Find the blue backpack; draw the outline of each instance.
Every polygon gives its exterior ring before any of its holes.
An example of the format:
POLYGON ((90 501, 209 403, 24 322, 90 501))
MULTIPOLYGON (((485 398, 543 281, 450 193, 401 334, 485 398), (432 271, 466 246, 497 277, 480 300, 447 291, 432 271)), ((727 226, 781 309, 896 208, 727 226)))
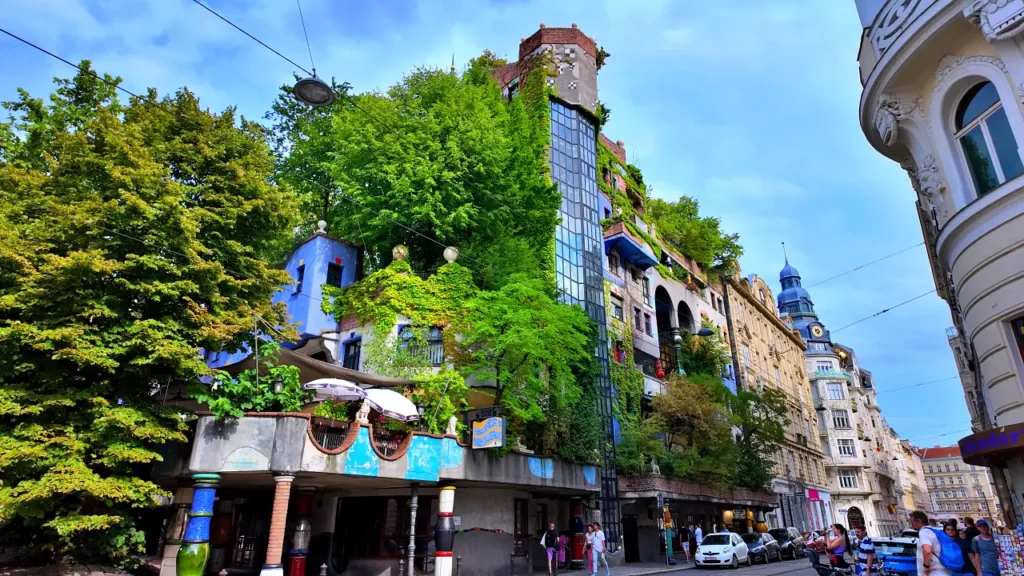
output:
POLYGON ((964 560, 959 545, 942 530, 930 529, 939 541, 941 553, 937 556, 944 567, 954 573, 962 571, 964 566, 964 560))

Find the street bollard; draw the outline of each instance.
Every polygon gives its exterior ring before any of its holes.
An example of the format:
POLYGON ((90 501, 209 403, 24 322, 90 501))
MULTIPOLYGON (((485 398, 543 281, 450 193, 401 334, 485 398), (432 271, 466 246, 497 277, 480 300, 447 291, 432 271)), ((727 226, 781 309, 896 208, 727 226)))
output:
POLYGON ((405 572, 404 568, 405 566, 405 562, 404 558, 400 557, 399 559, 399 563, 398 576, 404 576, 405 572))
POLYGON ((320 568, 319 576, 327 576, 328 572, 328 567, 326 563, 324 563, 320 568))
POLYGON ((456 558, 455 572, 455 576, 460 576, 462 557, 463 556, 459 555, 456 558))

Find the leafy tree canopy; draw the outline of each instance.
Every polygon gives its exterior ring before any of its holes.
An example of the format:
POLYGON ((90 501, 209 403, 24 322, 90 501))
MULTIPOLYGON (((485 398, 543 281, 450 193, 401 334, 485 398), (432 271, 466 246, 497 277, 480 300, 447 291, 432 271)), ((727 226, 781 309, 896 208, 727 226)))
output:
POLYGON ((688 196, 682 196, 675 202, 650 197, 646 203, 646 219, 656 224, 656 230, 659 237, 699 264, 704 269, 729 275, 734 269, 739 258, 743 253, 738 234, 728 234, 721 230, 720 218, 700 215, 698 201, 688 196))
POLYGON ((23 547, 45 560, 69 558, 129 564, 142 545, 142 534, 133 524, 135 510, 153 505, 160 488, 135 474, 136 467, 159 460, 158 445, 184 440, 182 419, 156 401, 162 388, 174 382, 192 383, 208 372, 200 348, 236 350, 249 336, 255 314, 285 326, 284 310, 270 306, 272 293, 291 279, 264 263, 289 243, 296 210, 288 192, 269 183, 274 163, 260 125, 237 118, 233 108, 213 115, 186 89, 160 99, 153 90, 141 99, 120 103, 112 86, 95 78, 86 60, 83 72, 70 80, 56 80, 57 90, 47 103, 21 90, 18 99, 3 106, 12 113, 10 122, 0 124, 0 492, 0 542, 23 547))
MULTIPOLYGON (((454 244, 482 287, 500 286, 514 273, 549 270, 560 194, 547 178, 549 129, 543 92, 527 91, 507 103, 489 71, 504 62, 488 52, 473 60, 463 75, 435 69, 417 69, 383 93, 367 93, 344 98, 328 109, 310 110, 294 106, 287 88, 282 91, 270 114, 278 156, 278 180, 294 186, 306 206, 325 207, 330 232, 366 249, 370 266, 383 267, 390 261, 393 246, 408 245, 414 268, 429 273, 443 264, 443 247, 454 244)), ((310 223, 322 217, 324 208, 305 214, 310 223)))

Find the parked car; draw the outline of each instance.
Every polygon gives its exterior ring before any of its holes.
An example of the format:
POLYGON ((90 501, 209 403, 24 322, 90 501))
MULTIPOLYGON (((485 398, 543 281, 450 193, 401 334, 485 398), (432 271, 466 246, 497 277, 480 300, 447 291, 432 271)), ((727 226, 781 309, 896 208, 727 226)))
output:
POLYGON ((917 576, 916 556, 917 550, 917 541, 916 537, 878 538, 872 539, 874 545, 876 558, 883 563, 883 567, 894 575, 901 576, 917 576))
POLYGON ((792 559, 803 558, 806 545, 805 540, 796 528, 791 527, 787 528, 778 528, 767 531, 778 543, 783 557, 792 559))
POLYGON ((749 566, 753 563, 749 553, 747 545, 738 534, 730 533, 714 533, 705 536, 698 546, 694 557, 697 568, 701 568, 709 566, 720 566, 725 565, 736 569, 741 562, 749 566))
POLYGON ((919 531, 912 529, 904 529, 901 533, 900 537, 905 538, 913 538, 915 539, 919 537, 919 531))
POLYGON ((745 533, 741 537, 747 547, 752 561, 762 561, 766 564, 773 560, 782 561, 782 553, 778 541, 769 533, 755 533, 745 533))

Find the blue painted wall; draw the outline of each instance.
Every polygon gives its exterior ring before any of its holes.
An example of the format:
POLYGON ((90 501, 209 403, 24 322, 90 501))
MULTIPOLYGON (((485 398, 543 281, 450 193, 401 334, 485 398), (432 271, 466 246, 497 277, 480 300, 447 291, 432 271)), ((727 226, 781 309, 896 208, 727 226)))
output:
MULTIPOLYGON (((297 280, 299 266, 305 267, 301 288, 297 285, 288 285, 272 296, 272 303, 284 303, 291 322, 297 322, 300 339, 319 336, 322 332, 337 330, 337 324, 333 317, 321 311, 320 305, 323 298, 322 286, 326 283, 329 263, 337 263, 343 267, 341 287, 345 287, 355 282, 358 265, 358 249, 344 242, 317 234, 296 248, 288 258, 284 267, 293 280, 297 280)), ((243 351, 232 354, 221 352, 214 352, 206 354, 207 364, 213 368, 220 368, 241 361, 251 353, 247 346, 243 351)))

